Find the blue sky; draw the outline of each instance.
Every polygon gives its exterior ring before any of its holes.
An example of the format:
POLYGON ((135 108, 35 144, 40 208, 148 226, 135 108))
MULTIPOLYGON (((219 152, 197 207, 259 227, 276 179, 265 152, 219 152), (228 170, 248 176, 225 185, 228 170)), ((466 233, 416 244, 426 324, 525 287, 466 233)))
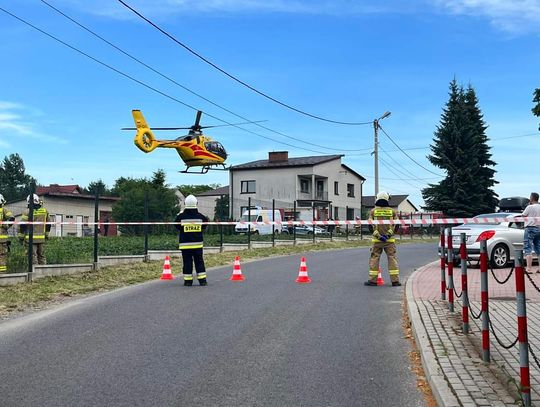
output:
MULTIPOLYGON (((131 0, 127 2, 202 55, 261 91, 300 109, 335 120, 369 122, 390 110, 392 115, 380 123, 388 133, 420 166, 407 157, 384 135, 380 135, 379 187, 393 194, 408 194, 417 207, 423 203, 420 190, 442 173, 425 158, 447 97, 450 79, 475 86, 486 121, 499 183, 495 189, 500 196, 525 196, 540 189, 537 166, 540 146, 539 119, 531 115, 533 89, 540 87, 540 0, 431 0, 405 1, 297 0, 131 0)), ((29 172, 41 183, 75 183, 83 186, 100 178, 110 186, 119 176, 148 177, 159 168, 166 170, 168 184, 228 184, 227 172, 211 172, 203 176, 178 173, 184 167, 173 150, 159 149, 150 154, 141 153, 132 143, 133 133, 119 130, 132 125, 131 108, 141 108, 151 126, 188 126, 193 123, 195 111, 127 79, 60 44, 0 11, 0 51, 4 60, 0 67, 0 157, 19 152, 29 172)), ((374 194, 373 127, 329 124, 306 117, 274 104, 234 82, 195 57, 112 0, 46 0, 66 14, 174 80, 235 113, 251 120, 266 120, 265 127, 326 148, 315 147, 253 126, 242 126, 271 140, 229 126, 206 131, 229 151, 229 165, 266 158, 268 151, 288 150, 291 157, 344 153, 343 162, 367 178, 363 194, 374 194)), ((228 122, 243 121, 142 67, 61 16, 39 0, 0 0, 0 7, 119 70, 179 100, 228 122)), ((202 125, 221 124, 217 119, 203 116, 202 125)), ((161 134, 163 138, 175 138, 181 133, 161 134)))

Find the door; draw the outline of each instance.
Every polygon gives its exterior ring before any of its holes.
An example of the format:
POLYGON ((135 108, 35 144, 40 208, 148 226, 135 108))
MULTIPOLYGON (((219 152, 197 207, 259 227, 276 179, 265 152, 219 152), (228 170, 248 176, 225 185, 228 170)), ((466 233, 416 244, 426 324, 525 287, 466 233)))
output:
POLYGON ((56 222, 54 226, 55 228, 55 236, 57 237, 61 237, 63 236, 62 232, 63 226, 61 223, 63 220, 63 215, 59 214, 56 214, 55 217, 55 222, 56 222))
POLYGON ((77 237, 82 237, 83 235, 83 216, 81 215, 77 215, 76 218, 76 233, 77 237))

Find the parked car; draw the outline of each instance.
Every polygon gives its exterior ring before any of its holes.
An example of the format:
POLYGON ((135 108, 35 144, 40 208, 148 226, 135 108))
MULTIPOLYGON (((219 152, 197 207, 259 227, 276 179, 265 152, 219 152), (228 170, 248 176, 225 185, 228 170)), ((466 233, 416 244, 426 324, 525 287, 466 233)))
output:
MULTIPOLYGON (((272 210, 259 208, 260 207, 255 207, 250 210, 252 211, 245 210, 241 218, 241 222, 282 222, 281 213, 279 210, 275 210, 272 217, 272 210)), ((274 233, 279 233, 279 225, 267 224, 252 225, 251 227, 244 223, 237 223, 235 226, 235 233, 240 234, 247 234, 249 230, 253 234, 267 235, 274 233)))
POLYGON ((502 219, 520 216, 520 213, 492 213, 475 216, 474 219, 485 220, 478 224, 464 224, 452 228, 452 240, 454 257, 457 264, 459 261, 459 248, 461 240, 461 233, 466 233, 466 244, 468 260, 475 261, 479 261, 480 255, 480 240, 487 240, 487 251, 489 262, 493 268, 502 268, 508 265, 514 258, 514 250, 523 244, 524 230, 523 223, 511 221, 496 222, 491 220, 495 218, 502 219))
POLYGON ((282 233, 292 234, 295 231, 297 235, 309 235, 313 234, 313 230, 315 230, 315 235, 329 235, 330 233, 326 230, 318 226, 298 225, 294 225, 294 230, 289 226, 283 223, 282 228, 282 233))

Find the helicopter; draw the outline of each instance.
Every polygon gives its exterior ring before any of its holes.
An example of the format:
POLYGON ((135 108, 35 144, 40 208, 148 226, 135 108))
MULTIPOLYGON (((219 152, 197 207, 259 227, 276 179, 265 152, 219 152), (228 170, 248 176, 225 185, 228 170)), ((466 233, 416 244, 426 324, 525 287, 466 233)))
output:
POLYGON ((227 170, 225 163, 228 155, 221 143, 202 133, 202 129, 220 126, 200 126, 202 111, 197 111, 196 119, 194 125, 190 127, 174 127, 176 128, 156 127, 151 129, 148 125, 141 111, 134 109, 132 112, 136 127, 132 128, 122 128, 122 130, 137 130, 134 140, 134 144, 142 151, 146 153, 151 152, 158 147, 167 148, 174 148, 186 165, 186 169, 179 172, 184 173, 191 173, 204 174, 211 170, 227 170), (189 130, 188 134, 177 138, 173 140, 157 140, 154 135, 152 130, 181 130, 184 129, 189 130), (201 167, 199 171, 188 171, 193 167, 201 167))

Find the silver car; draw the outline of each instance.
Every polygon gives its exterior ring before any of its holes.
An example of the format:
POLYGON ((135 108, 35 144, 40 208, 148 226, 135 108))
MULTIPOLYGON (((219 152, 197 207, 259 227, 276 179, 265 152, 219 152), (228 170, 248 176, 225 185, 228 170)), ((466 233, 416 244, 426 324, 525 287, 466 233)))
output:
POLYGON ((468 260, 475 261, 479 261, 480 253, 480 240, 487 239, 487 248, 488 258, 493 268, 501 268, 507 266, 514 258, 514 251, 518 248, 522 248, 524 233, 523 222, 505 221, 501 222, 489 221, 495 218, 502 219, 509 217, 518 217, 521 213, 491 213, 476 216, 474 219, 488 219, 480 224, 464 224, 452 228, 452 240, 456 264, 459 260, 459 249, 461 238, 461 233, 466 233, 466 245, 468 256, 468 260))

